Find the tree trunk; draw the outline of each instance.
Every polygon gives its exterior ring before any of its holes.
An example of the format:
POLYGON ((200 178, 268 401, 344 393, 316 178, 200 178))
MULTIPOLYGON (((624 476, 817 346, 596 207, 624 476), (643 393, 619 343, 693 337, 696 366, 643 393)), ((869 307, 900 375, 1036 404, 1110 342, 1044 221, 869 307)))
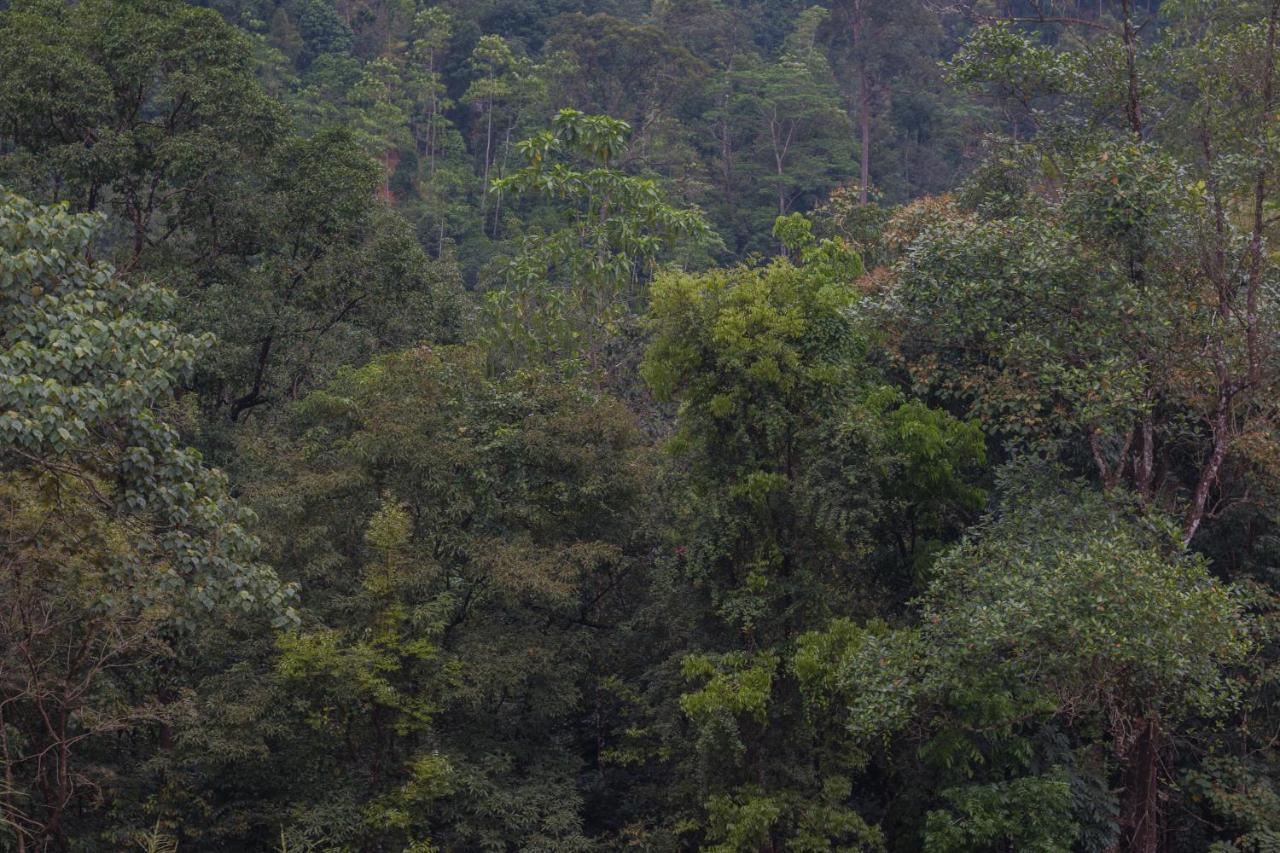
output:
POLYGON ((1184 527, 1184 542, 1189 545, 1194 538, 1202 523, 1207 509, 1210 492, 1217 483, 1223 462, 1231 440, 1230 432, 1231 392, 1228 380, 1220 380, 1220 389, 1213 422, 1211 426, 1213 446, 1209 460, 1202 470, 1194 492, 1192 501, 1184 527))
POLYGON ((1121 849, 1129 853, 1157 853, 1159 836, 1159 768, 1158 755, 1160 734, 1158 724, 1153 718, 1142 722, 1135 741, 1128 750, 1126 776, 1121 806, 1121 849))
POLYGON ((1137 31, 1132 22, 1132 0, 1122 0, 1123 24, 1123 39, 1126 55, 1126 64, 1128 88, 1126 109, 1131 131, 1137 139, 1142 140, 1142 130, 1141 90, 1137 70, 1137 31))
POLYGON ((859 204, 865 206, 869 201, 869 184, 871 113, 871 87, 865 58, 861 54, 863 43, 865 22, 861 2, 854 2, 852 10, 853 19, 852 26, 853 49, 855 54, 858 82, 858 103, 860 135, 860 173, 859 204))
POLYGON ((483 170, 482 187, 480 199, 481 225, 483 230, 487 214, 487 195, 489 191, 489 178, 492 143, 492 124, 493 104, 491 100, 488 105, 488 111, 486 121, 486 139, 483 170))
POLYGON ((859 204, 865 206, 869 202, 869 164, 871 143, 870 138, 870 89, 866 73, 862 72, 860 76, 860 127, 861 131, 860 170, 860 181, 859 204))

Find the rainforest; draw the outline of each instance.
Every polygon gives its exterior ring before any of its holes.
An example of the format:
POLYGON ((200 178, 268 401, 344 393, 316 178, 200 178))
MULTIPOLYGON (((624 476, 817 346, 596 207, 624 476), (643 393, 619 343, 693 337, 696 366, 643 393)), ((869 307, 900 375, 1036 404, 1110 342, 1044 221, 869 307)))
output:
POLYGON ((605 853, 1073 853, 1275 853, 1280 833, 1280 0, 0 0, 0 853, 605 853))

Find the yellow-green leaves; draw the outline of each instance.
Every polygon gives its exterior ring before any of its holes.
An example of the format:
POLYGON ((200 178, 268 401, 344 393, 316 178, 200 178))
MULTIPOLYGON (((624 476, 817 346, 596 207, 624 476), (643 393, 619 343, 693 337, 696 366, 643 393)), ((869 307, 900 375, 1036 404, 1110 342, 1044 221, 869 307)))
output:
POLYGON ((682 667, 685 678, 691 681, 707 680, 700 688, 681 697, 681 707, 693 720, 704 721, 718 715, 741 716, 762 724, 767 721, 771 689, 778 662, 776 657, 768 654, 754 657, 740 653, 732 653, 716 658, 700 655, 686 657, 682 667))

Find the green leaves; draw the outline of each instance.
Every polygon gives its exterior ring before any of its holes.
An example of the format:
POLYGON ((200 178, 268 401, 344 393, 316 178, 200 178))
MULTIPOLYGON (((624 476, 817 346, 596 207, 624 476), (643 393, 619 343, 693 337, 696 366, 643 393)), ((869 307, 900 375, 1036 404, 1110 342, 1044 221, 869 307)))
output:
POLYGON ((516 145, 527 165, 494 183, 493 190, 542 199, 556 208, 556 218, 565 224, 560 230, 526 234, 506 271, 507 290, 488 300, 490 345, 498 353, 538 352, 555 360, 585 353, 594 364, 606 339, 639 303, 639 287, 653 276, 661 260, 678 249, 705 248, 716 239, 698 209, 670 206, 654 180, 629 175, 610 166, 625 145, 631 127, 617 119, 563 108, 548 129, 516 145))
POLYGON ((1033 101, 1051 96, 1076 93, 1083 88, 1083 76, 1079 67, 1080 56, 1038 44, 1029 35, 1004 22, 977 27, 958 52, 947 63, 947 69, 952 80, 963 85, 978 87, 989 85, 1003 90, 1005 94, 1029 106, 1033 101))
POLYGON ((769 714, 769 700, 778 659, 770 655, 752 657, 738 653, 732 653, 715 660, 698 654, 685 659, 682 666, 684 677, 690 681, 707 679, 700 688, 681 697, 681 706, 685 713, 697 722, 703 723, 718 715, 748 718, 761 725, 767 722, 769 714))
POLYGON ((1037 502, 1011 504, 1000 519, 937 564, 934 583, 921 602, 924 633, 974 671, 997 665, 1019 680, 1028 678, 1060 699, 1090 703, 1096 712, 1176 720, 1180 715, 1221 713, 1230 701, 1229 685, 1222 677, 1223 666, 1242 659, 1249 647, 1244 616, 1227 591, 1209 577, 1202 559, 1178 552, 1176 544, 1126 522, 1096 496, 1075 490, 1037 502))
POLYGON ((862 343, 846 310, 855 297, 847 282, 827 278, 822 267, 801 269, 782 259, 764 268, 720 270, 698 275, 670 273, 658 277, 652 289, 650 315, 654 338, 640 371, 659 398, 677 398, 682 402, 681 439, 705 453, 698 463, 714 465, 717 458, 735 458, 744 471, 759 466, 771 468, 787 441, 788 422, 807 407, 811 413, 850 387, 862 343))
MULTIPOLYGON (((949 807, 931 812, 924 832, 931 849, 969 849, 972 844, 1015 843, 1020 849, 1071 850, 1070 838, 1095 819, 1078 788, 1100 771, 1080 767, 1102 731, 1111 740, 1111 758, 1122 769, 1142 759, 1132 734, 1146 727, 1170 732, 1197 720, 1222 718, 1231 710, 1238 693, 1229 668, 1242 664, 1252 647, 1250 621, 1233 592, 1211 578, 1203 558, 1183 552, 1171 527, 1128 517, 1124 507, 1082 487, 1017 484, 1006 477, 1002 510, 934 564, 930 586, 917 603, 919 626, 876 638, 872 632, 846 643, 837 683, 848 699, 850 733, 869 747, 915 722, 925 730, 920 755, 955 785, 941 791, 949 807)), ((807 648, 822 649, 851 629, 835 625, 830 639, 810 638, 807 648)), ((808 676, 810 685, 831 685, 830 679, 808 676)))
POLYGON ((171 2, 123 7, 109 0, 96 0, 71 10, 40 2, 21 3, 0 21, 0 109, 17 148, 43 160, 43 167, 21 177, 44 189, 46 180, 59 194, 72 196, 79 208, 92 210, 106 203, 132 227, 129 256, 136 263, 162 219, 185 214, 197 200, 217 206, 217 193, 229 191, 230 173, 265 152, 283 128, 283 111, 260 90, 252 75, 249 40, 213 11, 171 2))
POLYGON ((1067 853, 1073 849, 1080 829, 1072 817, 1073 798, 1069 779, 1065 773, 1059 772, 1051 775, 1022 778, 983 786, 971 786, 943 791, 950 809, 932 811, 927 815, 924 833, 926 849, 940 853, 967 851, 1002 846, 1039 853, 1067 853))
POLYGON ((614 629, 627 615, 638 571, 634 504, 643 482, 635 428, 627 411, 587 383, 532 369, 496 378, 487 374, 481 348, 424 346, 349 369, 297 405, 280 446, 261 450, 261 475, 252 494, 274 520, 271 544, 292 576, 313 578, 304 630, 281 639, 276 669, 294 719, 310 727, 290 734, 289 745, 309 767, 318 763, 331 781, 316 786, 309 777, 289 782, 288 797, 322 816, 327 836, 354 844, 472 846, 520 844, 541 832, 550 850, 583 846, 577 783, 581 767, 563 736, 586 711, 603 672, 586 662, 616 644, 614 629), (351 803, 358 803, 359 821, 346 817, 351 803))
POLYGON ((180 381, 191 375, 197 355, 209 349, 210 339, 180 334, 168 321, 147 316, 170 304, 170 295, 147 284, 131 285, 118 278, 110 266, 82 261, 99 216, 67 214, 65 207, 44 208, 0 191, 0 266, 9 272, 9 283, 0 289, 0 312, 5 330, 0 351, 0 440, 11 463, 38 469, 83 471, 85 476, 111 477, 117 483, 113 500, 123 513, 136 513, 157 531, 152 559, 165 561, 169 594, 186 593, 185 604, 198 610, 226 606, 249 610, 258 608, 287 621, 293 589, 280 585, 272 570, 256 562, 257 542, 245 531, 242 510, 226 495, 224 479, 204 467, 197 452, 181 447, 176 432, 153 412, 170 399, 180 381))

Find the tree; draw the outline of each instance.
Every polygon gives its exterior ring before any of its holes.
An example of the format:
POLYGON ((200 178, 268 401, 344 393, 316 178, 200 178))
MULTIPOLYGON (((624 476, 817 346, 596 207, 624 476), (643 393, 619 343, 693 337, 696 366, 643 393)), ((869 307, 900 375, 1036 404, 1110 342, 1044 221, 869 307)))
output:
POLYGON ((526 234, 507 270, 508 289, 490 293, 493 330, 517 351, 542 351, 562 360, 585 353, 589 362, 597 368, 608 331, 639 304, 642 285, 650 279, 662 258, 679 250, 696 251, 712 244, 714 236, 699 210, 669 205, 654 180, 630 176, 614 165, 631 128, 624 122, 607 116, 591 116, 569 109, 560 110, 550 128, 516 145, 526 165, 495 184, 495 189, 554 203, 551 230, 526 234))
POLYGON ((1124 502, 1110 501, 1085 488, 1006 475, 1001 510, 934 566, 930 586, 919 602, 919 627, 888 635, 863 632, 854 638, 837 677, 850 700, 850 730, 863 737, 910 724, 926 761, 935 766, 944 807, 931 812, 924 830, 927 846, 950 850, 1011 843, 1021 849, 1094 849, 1157 850, 1169 777, 1161 767, 1173 731, 1227 714, 1237 689, 1227 668, 1242 662, 1251 645, 1252 626, 1231 591, 1211 579, 1204 559, 1183 550, 1176 524, 1160 518, 1134 519, 1124 502), (1108 802, 1111 789, 1120 791, 1120 803, 1108 802))
POLYGON ((386 159, 408 119, 397 113, 394 69, 375 63, 354 87, 363 99, 353 132, 316 129, 307 140, 285 136, 282 110, 264 94, 254 78, 248 40, 210 11, 166 2, 118 9, 108 0, 75 10, 35 3, 4 14, 5 46, 13 58, 0 100, 16 143, 3 162, 42 192, 72 196, 78 208, 113 211, 112 224, 128 223, 122 245, 107 228, 99 248, 120 259, 125 273, 160 276, 180 293, 187 331, 217 333, 219 342, 200 373, 208 407, 235 422, 265 402, 302 393, 328 369, 382 338, 395 345, 437 336, 451 321, 446 271, 431 264, 407 226, 376 200, 379 184, 386 190, 386 159), (92 88, 63 100, 68 67, 92 88), (382 181, 357 141, 385 157, 382 181), (392 296, 413 303, 412 322, 387 303, 392 296))
POLYGON ((213 12, 170 0, 125 6, 106 0, 69 7, 39 1, 18 3, 0 20, 0 110, 7 140, 6 174, 33 192, 72 199, 79 210, 110 209, 125 226, 118 245, 123 268, 129 271, 208 210, 218 210, 244 165, 259 160, 279 137, 285 123, 281 109, 263 93, 253 76, 249 40, 213 12))
MULTIPOLYGON (((283 570, 308 581, 311 593, 301 632, 282 638, 271 688, 289 714, 280 759, 299 770, 296 778, 276 778, 268 790, 282 812, 298 815, 293 828, 310 830, 327 844, 489 846, 584 850, 583 801, 602 747, 595 735, 575 728, 591 715, 609 673, 611 647, 622 640, 613 628, 635 600, 639 550, 634 522, 644 466, 632 417, 616 402, 585 383, 534 372, 488 378, 483 351, 470 347, 420 347, 346 372, 297 407, 286 435, 259 451, 262 467, 250 493, 276 523, 270 543, 283 570)), ((272 726, 274 704, 257 712, 272 726)))
MULTIPOLYGON (((508 42, 499 36, 483 36, 472 53, 471 62, 477 75, 463 96, 463 103, 474 104, 481 114, 476 131, 483 134, 483 144, 476 147, 482 150, 480 190, 480 213, 483 232, 490 191, 495 189, 493 172, 500 143, 505 158, 512 134, 518 125, 522 109, 535 101, 544 82, 538 75, 535 65, 525 58, 516 56, 508 42)), ((501 189, 496 189, 493 233, 496 237, 498 226, 497 207, 500 203, 501 189)))
POLYGON ((1255 451, 1271 444, 1274 425, 1261 401, 1274 381, 1266 355, 1271 310, 1264 284, 1270 274, 1264 244, 1270 226, 1264 213, 1275 166, 1272 114, 1278 7, 1262 5, 1246 25, 1233 10, 1188 11, 1170 31, 1160 61, 1180 70, 1177 86, 1153 95, 1146 61, 1132 35, 1131 5, 1122 2, 1119 21, 1075 53, 1053 52, 1003 24, 980 30, 953 63, 957 79, 977 84, 999 83, 1029 109, 1028 118, 1044 127, 1027 146, 1005 146, 976 177, 952 226, 925 227, 902 265, 904 285, 891 297, 919 322, 926 302, 944 318, 923 369, 944 368, 953 356, 990 379, 975 383, 951 373, 971 401, 993 393, 1020 429, 1072 433, 1105 485, 1128 483, 1143 499, 1183 516, 1186 540, 1193 539, 1215 506, 1229 506, 1247 487, 1223 475, 1227 465, 1242 473, 1267 465, 1255 451), (1194 129, 1168 128, 1168 142, 1155 142, 1150 99, 1162 104, 1161 114, 1187 110, 1202 117, 1194 129), (1238 99, 1205 87, 1208 80, 1232 79, 1252 94, 1238 99), (1036 98, 1056 98, 1056 114, 1079 120, 1049 122, 1036 98), (1205 33, 1232 32, 1229 40, 1205 33))
POLYGON ((711 69, 693 53, 676 43, 676 34, 648 24, 636 24, 604 14, 586 16, 579 14, 560 17, 545 50, 562 52, 572 59, 568 74, 562 75, 562 104, 590 114, 608 115, 627 121, 633 130, 625 150, 619 154, 620 162, 678 177, 686 161, 694 156, 686 138, 691 133, 678 119, 699 86, 704 86, 711 69))
POLYGON ((381 192, 384 198, 391 199, 391 178, 398 164, 399 152, 411 148, 411 139, 409 134, 410 110, 402 91, 401 72, 390 59, 380 58, 365 65, 360 78, 351 91, 351 99, 356 109, 350 123, 366 151, 382 163, 383 178, 381 192))
POLYGON ((421 11, 415 19, 409 51, 410 70, 408 76, 414 96, 411 127, 419 163, 419 188, 430 213, 438 222, 428 226, 436 236, 436 256, 444 253, 444 241, 449 219, 449 185, 462 189, 470 179, 469 169, 465 179, 454 178, 450 169, 450 183, 446 183, 443 172, 447 155, 462 149, 462 140, 446 114, 454 104, 449 97, 443 71, 454 26, 453 20, 443 8, 435 7, 421 11), (425 189, 420 167, 424 157, 426 162, 425 189))
POLYGON ((838 705, 806 696, 802 687, 812 666, 795 637, 839 615, 874 611, 901 579, 883 568, 904 568, 876 552, 901 553, 879 535, 890 528, 895 487, 912 493, 953 491, 960 506, 973 499, 965 481, 984 456, 977 428, 903 401, 878 384, 864 357, 865 337, 850 311, 859 294, 849 284, 862 272, 859 258, 840 242, 815 240, 799 215, 780 219, 775 231, 800 263, 781 257, 766 267, 663 274, 654 284, 650 312, 654 338, 641 371, 659 399, 680 401, 672 450, 681 469, 672 532, 680 594, 697 601, 692 632, 702 642, 678 652, 684 684, 676 683, 679 706, 692 725, 691 743, 670 750, 690 758, 675 774, 693 782, 673 806, 699 797, 704 812, 693 817, 704 841, 716 850, 866 849, 878 846, 883 836, 864 816, 867 794, 858 788, 866 757, 843 731, 838 705))
POLYGON ((410 54, 414 63, 415 83, 421 94, 419 112, 415 114, 415 138, 428 157, 430 177, 434 179, 440 134, 448 122, 443 113, 451 104, 447 97, 442 70, 452 34, 453 23, 447 12, 437 7, 421 11, 415 19, 410 54))
POLYGON ((189 629, 211 612, 229 609, 271 614, 280 626, 291 622, 293 588, 279 584, 273 571, 257 561, 257 540, 246 531, 247 513, 228 497, 223 477, 203 466, 198 453, 183 447, 159 411, 211 342, 179 333, 162 315, 172 308, 172 294, 153 287, 125 283, 109 265, 83 260, 101 216, 69 213, 66 207, 43 208, 6 192, 0 195, 0 309, 4 316, 0 370, 0 456, 3 461, 0 633, 0 742, 4 762, 0 814, 18 851, 67 849, 72 824, 82 820, 92 793, 110 778, 87 757, 110 732, 132 732, 167 717, 159 696, 139 696, 126 678, 171 651, 166 631, 189 629))
POLYGON ((326 379, 336 366, 384 345, 450 337, 456 325, 456 285, 444 263, 435 264, 426 256, 406 222, 388 210, 376 194, 381 178, 377 164, 366 156, 347 132, 332 130, 279 145, 259 180, 244 187, 239 220, 219 225, 206 239, 223 247, 226 256, 197 272, 197 280, 184 289, 195 316, 222 340, 199 377, 212 407, 234 423, 264 404, 295 398, 326 379))
MULTIPOLYGON (((848 118, 841 108, 829 66, 816 43, 817 31, 826 13, 815 6, 802 16, 779 58, 773 61, 761 61, 748 56, 738 57, 734 68, 723 73, 719 85, 723 87, 722 105, 707 114, 720 127, 722 156, 738 152, 737 181, 747 186, 755 186, 754 193, 761 203, 760 222, 790 213, 806 197, 814 201, 816 192, 841 180, 853 150, 848 145, 848 118), (765 198, 772 210, 765 215, 765 198)), ((758 234, 762 229, 753 221, 746 230, 758 234)))
POLYGON ((928 78, 929 70, 920 59, 937 55, 942 34, 936 14, 923 2, 887 3, 882 0, 842 0, 835 5, 833 19, 849 38, 837 37, 836 43, 845 48, 841 53, 852 68, 855 87, 854 97, 858 125, 860 177, 858 187, 859 204, 866 205, 869 201, 872 183, 873 126, 891 103, 895 90, 915 88, 919 80, 928 78))

